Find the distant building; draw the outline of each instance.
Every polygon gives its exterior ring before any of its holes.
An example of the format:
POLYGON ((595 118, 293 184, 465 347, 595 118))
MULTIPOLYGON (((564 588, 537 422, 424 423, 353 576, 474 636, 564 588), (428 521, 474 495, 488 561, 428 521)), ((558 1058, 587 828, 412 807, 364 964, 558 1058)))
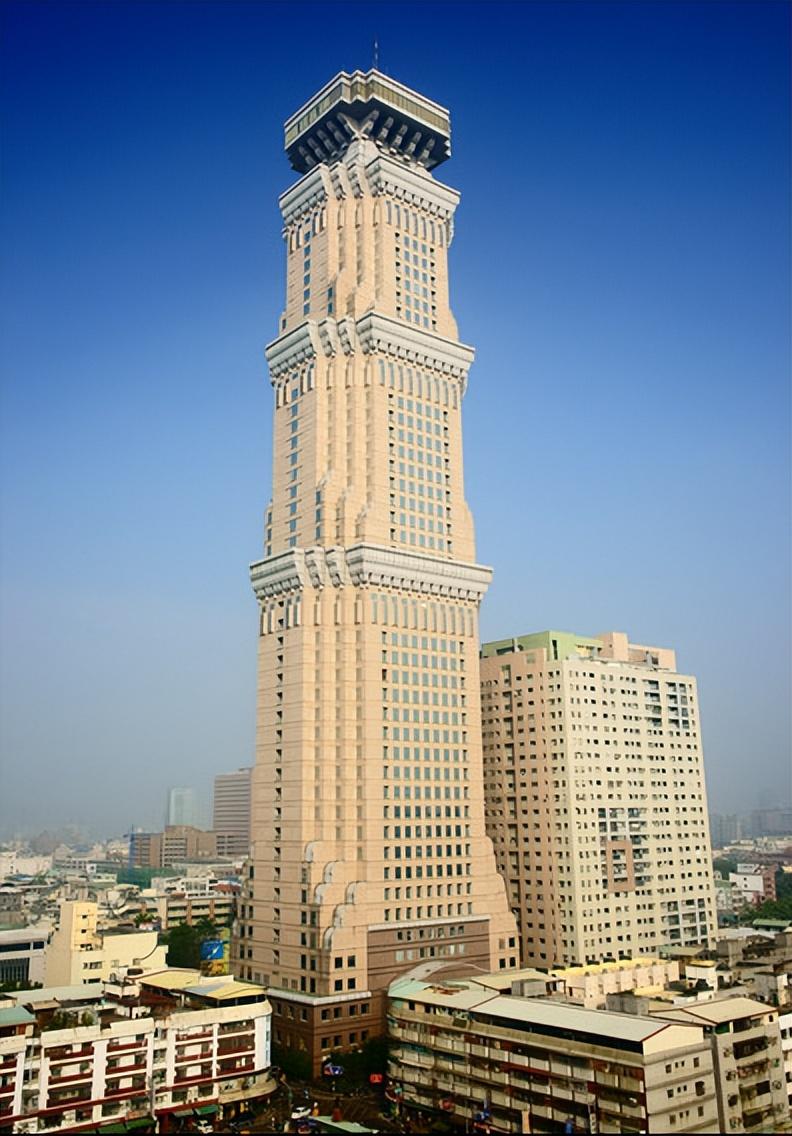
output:
POLYGON ((729 873, 729 880, 735 890, 736 903, 738 907, 747 904, 756 904, 769 900, 776 900, 775 866, 770 865, 740 863, 737 872, 729 873))
POLYGON ((61 903, 59 924, 53 933, 46 951, 45 966, 45 981, 48 986, 67 986, 108 980, 114 974, 123 974, 132 969, 146 971, 161 969, 166 966, 166 947, 158 945, 157 931, 117 932, 98 930, 98 906, 95 902, 71 900, 61 903))
POLYGON ((50 933, 50 928, 33 926, 20 929, 0 930, 0 985, 10 983, 20 983, 31 986, 43 983, 45 972, 45 952, 50 933))
POLYGON ((130 843, 129 865, 134 868, 154 869, 171 867, 177 861, 200 858, 209 858, 217 856, 217 843, 214 833, 201 830, 190 826, 168 825, 162 833, 131 832, 129 839, 130 843))
POLYGON ((212 827, 217 840, 217 851, 219 855, 234 857, 247 857, 250 849, 251 827, 251 784, 252 768, 242 768, 234 772, 219 775, 214 779, 213 820, 212 827))
POLYGON ((784 808, 760 809, 750 813, 745 822, 745 830, 743 835, 756 838, 766 836, 792 836, 792 808, 784 808))
POLYGON ((711 844, 713 848, 720 849, 740 839, 742 835, 742 829, 741 818, 736 815, 724 815, 716 813, 710 813, 710 828, 711 844))
POLYGON ((200 823, 199 809, 195 790, 190 787, 176 787, 169 790, 167 799, 166 816, 166 827, 174 825, 181 826, 199 827, 200 823))
POLYGON ((198 878, 182 877, 177 879, 169 878, 158 879, 155 886, 141 896, 147 910, 155 912, 163 931, 180 924, 193 924, 205 918, 221 927, 230 924, 236 909, 236 897, 239 892, 239 884, 216 880, 210 877, 198 878))
POLYGON ((52 866, 52 856, 34 856, 21 854, 15 850, 0 852, 0 881, 10 876, 33 876, 46 873, 52 866))
POLYGON ((634 644, 618 631, 592 639, 565 632, 548 631, 483 645, 480 665, 486 823, 521 931, 522 964, 545 968, 653 954, 667 946, 714 942, 716 917, 696 679, 678 672, 672 649, 634 644))
POLYGON ((262 987, 238 983, 227 976, 210 980, 194 970, 165 969, 139 980, 27 990, 0 999, 0 1130, 21 1133, 76 1131, 184 1130, 185 1120, 193 1130, 197 1119, 219 1123, 223 1130, 247 1103, 272 1094, 277 1084, 270 1076, 270 1006, 262 987))

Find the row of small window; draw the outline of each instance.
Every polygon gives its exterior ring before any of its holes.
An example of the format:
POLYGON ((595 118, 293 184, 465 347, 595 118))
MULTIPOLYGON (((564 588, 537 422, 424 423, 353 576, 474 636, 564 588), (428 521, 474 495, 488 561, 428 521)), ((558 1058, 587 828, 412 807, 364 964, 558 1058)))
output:
POLYGON ((383 806, 383 815, 384 819, 390 819, 391 813, 395 819, 408 818, 429 818, 433 816, 437 818, 443 816, 456 818, 460 817, 469 818, 469 807, 428 805, 424 806, 418 805, 414 806, 406 805, 402 810, 402 806, 383 806))
POLYGON ((423 792, 420 785, 411 786, 407 785, 403 788, 399 785, 390 786, 386 784, 383 788, 383 800, 391 800, 391 787, 393 791, 392 800, 418 800, 422 799, 469 800, 469 789, 466 785, 460 790, 459 785, 442 787, 438 785, 433 786, 427 785, 423 787, 423 792))
POLYGON ((393 765, 384 767, 383 774, 385 780, 426 781, 468 781, 468 768, 457 768, 410 766, 403 766, 393 765), (420 775, 423 767, 423 777, 420 775))
MULTIPOLYGON (((339 1048, 343 1045, 353 1045, 357 1043, 359 1034, 355 1031, 351 1031, 345 1039, 343 1035, 337 1035, 332 1038, 329 1036, 321 1038, 321 1050, 330 1050, 334 1048, 339 1048)), ((360 1030, 359 1037, 360 1042, 366 1041, 369 1036, 369 1030, 360 1030)))
POLYGON ((408 839, 434 836, 436 837, 456 835, 458 837, 470 835, 469 826, 464 826, 464 832, 462 825, 415 825, 393 825, 395 826, 385 825, 383 829, 383 839, 390 839, 392 831, 393 839, 399 839, 403 837, 408 839))
MULTIPOLYGON (((466 947, 464 943, 449 943, 441 945, 397 950, 395 954, 395 962, 401 963, 406 961, 410 962, 418 959, 461 955, 465 953, 466 947)), ((410 919, 411 915, 407 914, 405 918, 410 919)), ((411 912, 411 908, 407 908, 406 912, 411 912)))
POLYGON ((432 748, 426 748, 422 750, 418 747, 384 747, 386 757, 390 756, 393 760, 418 761, 434 761, 440 763, 457 764, 467 760, 467 751, 432 748))
MULTIPOLYGON (((443 918, 473 914, 473 906, 471 902, 444 905, 438 903, 436 912, 431 904, 432 915, 424 914, 423 906, 418 906, 413 915, 413 908, 409 907, 404 909, 398 907, 394 909, 386 907, 384 911, 384 922, 400 922, 406 919, 437 918, 443 918)), ((424 948, 433 952, 435 948, 424 948)), ((405 870, 409 873, 409 868, 405 870)))
MULTIPOLYGON (((463 856, 470 856, 470 846, 465 844, 465 850, 463 854, 461 845, 446 845, 443 852, 443 845, 435 845, 435 854, 433 858, 433 845, 425 845, 387 846, 384 850, 384 859, 404 860, 417 859, 443 859, 463 856), (452 851, 453 847, 457 851, 452 851)), ((464 874, 460 871, 458 875, 464 874)))

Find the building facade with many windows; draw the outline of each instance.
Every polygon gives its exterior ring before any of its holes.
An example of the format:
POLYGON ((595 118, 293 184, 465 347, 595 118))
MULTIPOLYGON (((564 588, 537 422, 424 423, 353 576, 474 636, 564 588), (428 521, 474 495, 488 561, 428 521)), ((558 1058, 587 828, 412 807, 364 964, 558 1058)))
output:
POLYGON ((677 672, 673 650, 633 644, 620 632, 593 639, 552 631, 483 645, 481 665, 483 737, 487 825, 521 930, 523 963, 537 967, 570 966, 656 954, 662 947, 714 943, 716 916, 696 679, 677 672))
POLYGON ((275 395, 273 493, 266 517, 265 558, 251 567, 260 620, 257 749, 253 785, 253 855, 237 927, 233 961, 238 975, 268 984, 295 1013, 282 1024, 282 1044, 310 1050, 315 1067, 328 1036, 345 1046, 360 1029, 329 1030, 324 1019, 352 1005, 370 1007, 369 1031, 383 1032, 384 992, 392 979, 412 965, 505 967, 517 963, 516 929, 484 826, 478 679, 478 611, 491 571, 475 563, 473 527, 463 490, 461 408, 473 350, 460 342, 449 304, 447 257, 459 194, 435 179, 431 171, 449 155, 449 117, 443 108, 376 71, 339 75, 286 123, 286 150, 299 179, 280 199, 287 255, 286 300, 278 337, 266 350, 275 395))

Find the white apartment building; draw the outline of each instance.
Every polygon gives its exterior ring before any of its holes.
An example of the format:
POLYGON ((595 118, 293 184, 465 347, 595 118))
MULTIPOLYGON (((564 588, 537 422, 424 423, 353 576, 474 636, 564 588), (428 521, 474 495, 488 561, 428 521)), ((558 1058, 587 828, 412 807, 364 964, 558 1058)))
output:
POLYGON ((53 933, 46 951, 45 978, 47 986, 65 986, 109 980, 112 974, 123 974, 130 968, 138 968, 144 971, 160 970, 166 966, 167 947, 158 944, 158 933, 154 931, 122 932, 99 932, 98 927, 98 904, 87 901, 64 901, 60 908, 59 924, 53 933))
POLYGON ((125 1130, 150 1125, 153 1116, 161 1131, 197 1115, 228 1120, 244 1102, 269 1094, 276 1086, 270 1078, 270 1008, 263 989, 225 977, 208 979, 191 970, 167 970, 145 978, 146 985, 134 982, 101 984, 86 992, 84 987, 30 991, 11 996, 0 1010, 0 1026, 9 1023, 0 1040, 0 1127, 11 1125, 15 1133, 45 1133, 125 1122, 125 1130), (75 1007, 75 1022, 92 1017, 93 1023, 55 1029, 40 1015, 59 1002, 75 1007))
POLYGON ((594 639, 550 631, 483 645, 481 664, 482 718, 487 826, 521 931, 523 964, 541 967, 573 965, 654 954, 666 946, 704 944, 714 940, 716 917, 696 680, 677 672, 673 650, 632 644, 624 634, 613 632, 594 639))
POLYGON ((665 1023, 620 1013, 585 1009, 546 999, 494 993, 470 979, 453 982, 396 981, 391 987, 388 1021, 390 1041, 388 1073, 400 1090, 405 1108, 453 1116, 456 1123, 477 1132, 559 1133, 570 1123, 578 1133, 712 1133, 718 1130, 717 1082, 710 1048, 701 1025, 665 1023))

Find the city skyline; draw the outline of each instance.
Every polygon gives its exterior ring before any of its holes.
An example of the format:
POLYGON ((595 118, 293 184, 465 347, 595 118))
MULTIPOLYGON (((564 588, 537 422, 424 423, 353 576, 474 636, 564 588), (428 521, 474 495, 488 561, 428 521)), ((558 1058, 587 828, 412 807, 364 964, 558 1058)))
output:
MULTIPOLYGON (((789 600, 787 514, 788 143, 781 5, 495 6, 476 40, 472 6, 455 8, 447 61, 380 36, 385 70, 454 110, 454 183, 464 188, 460 240, 452 247, 452 303, 463 339, 478 348, 464 417, 467 495, 477 522, 478 557, 496 569, 481 628, 484 640, 554 626, 597 634, 609 625, 678 649, 681 667, 699 677, 710 808, 726 813, 789 800, 788 649, 782 627, 789 600), (497 84, 469 72, 488 53, 497 84), (490 275, 490 241, 503 237, 497 276, 490 275), (494 177, 502 209, 488 215, 494 177)), ((72 821, 105 832, 152 824, 170 784, 201 785, 252 756, 255 644, 244 564, 260 545, 269 476, 270 410, 262 346, 276 335, 283 261, 274 200, 289 184, 277 140, 280 121, 340 69, 369 66, 372 14, 351 34, 308 28, 299 66, 257 67, 260 43, 288 25, 287 9, 279 6, 6 6, 4 105, 7 114, 4 303, 6 353, 3 533, 3 771, 6 831, 72 821), (129 816, 129 770, 137 771, 135 815, 129 816)), ((449 8, 421 4, 421 19, 440 29, 449 8)))

